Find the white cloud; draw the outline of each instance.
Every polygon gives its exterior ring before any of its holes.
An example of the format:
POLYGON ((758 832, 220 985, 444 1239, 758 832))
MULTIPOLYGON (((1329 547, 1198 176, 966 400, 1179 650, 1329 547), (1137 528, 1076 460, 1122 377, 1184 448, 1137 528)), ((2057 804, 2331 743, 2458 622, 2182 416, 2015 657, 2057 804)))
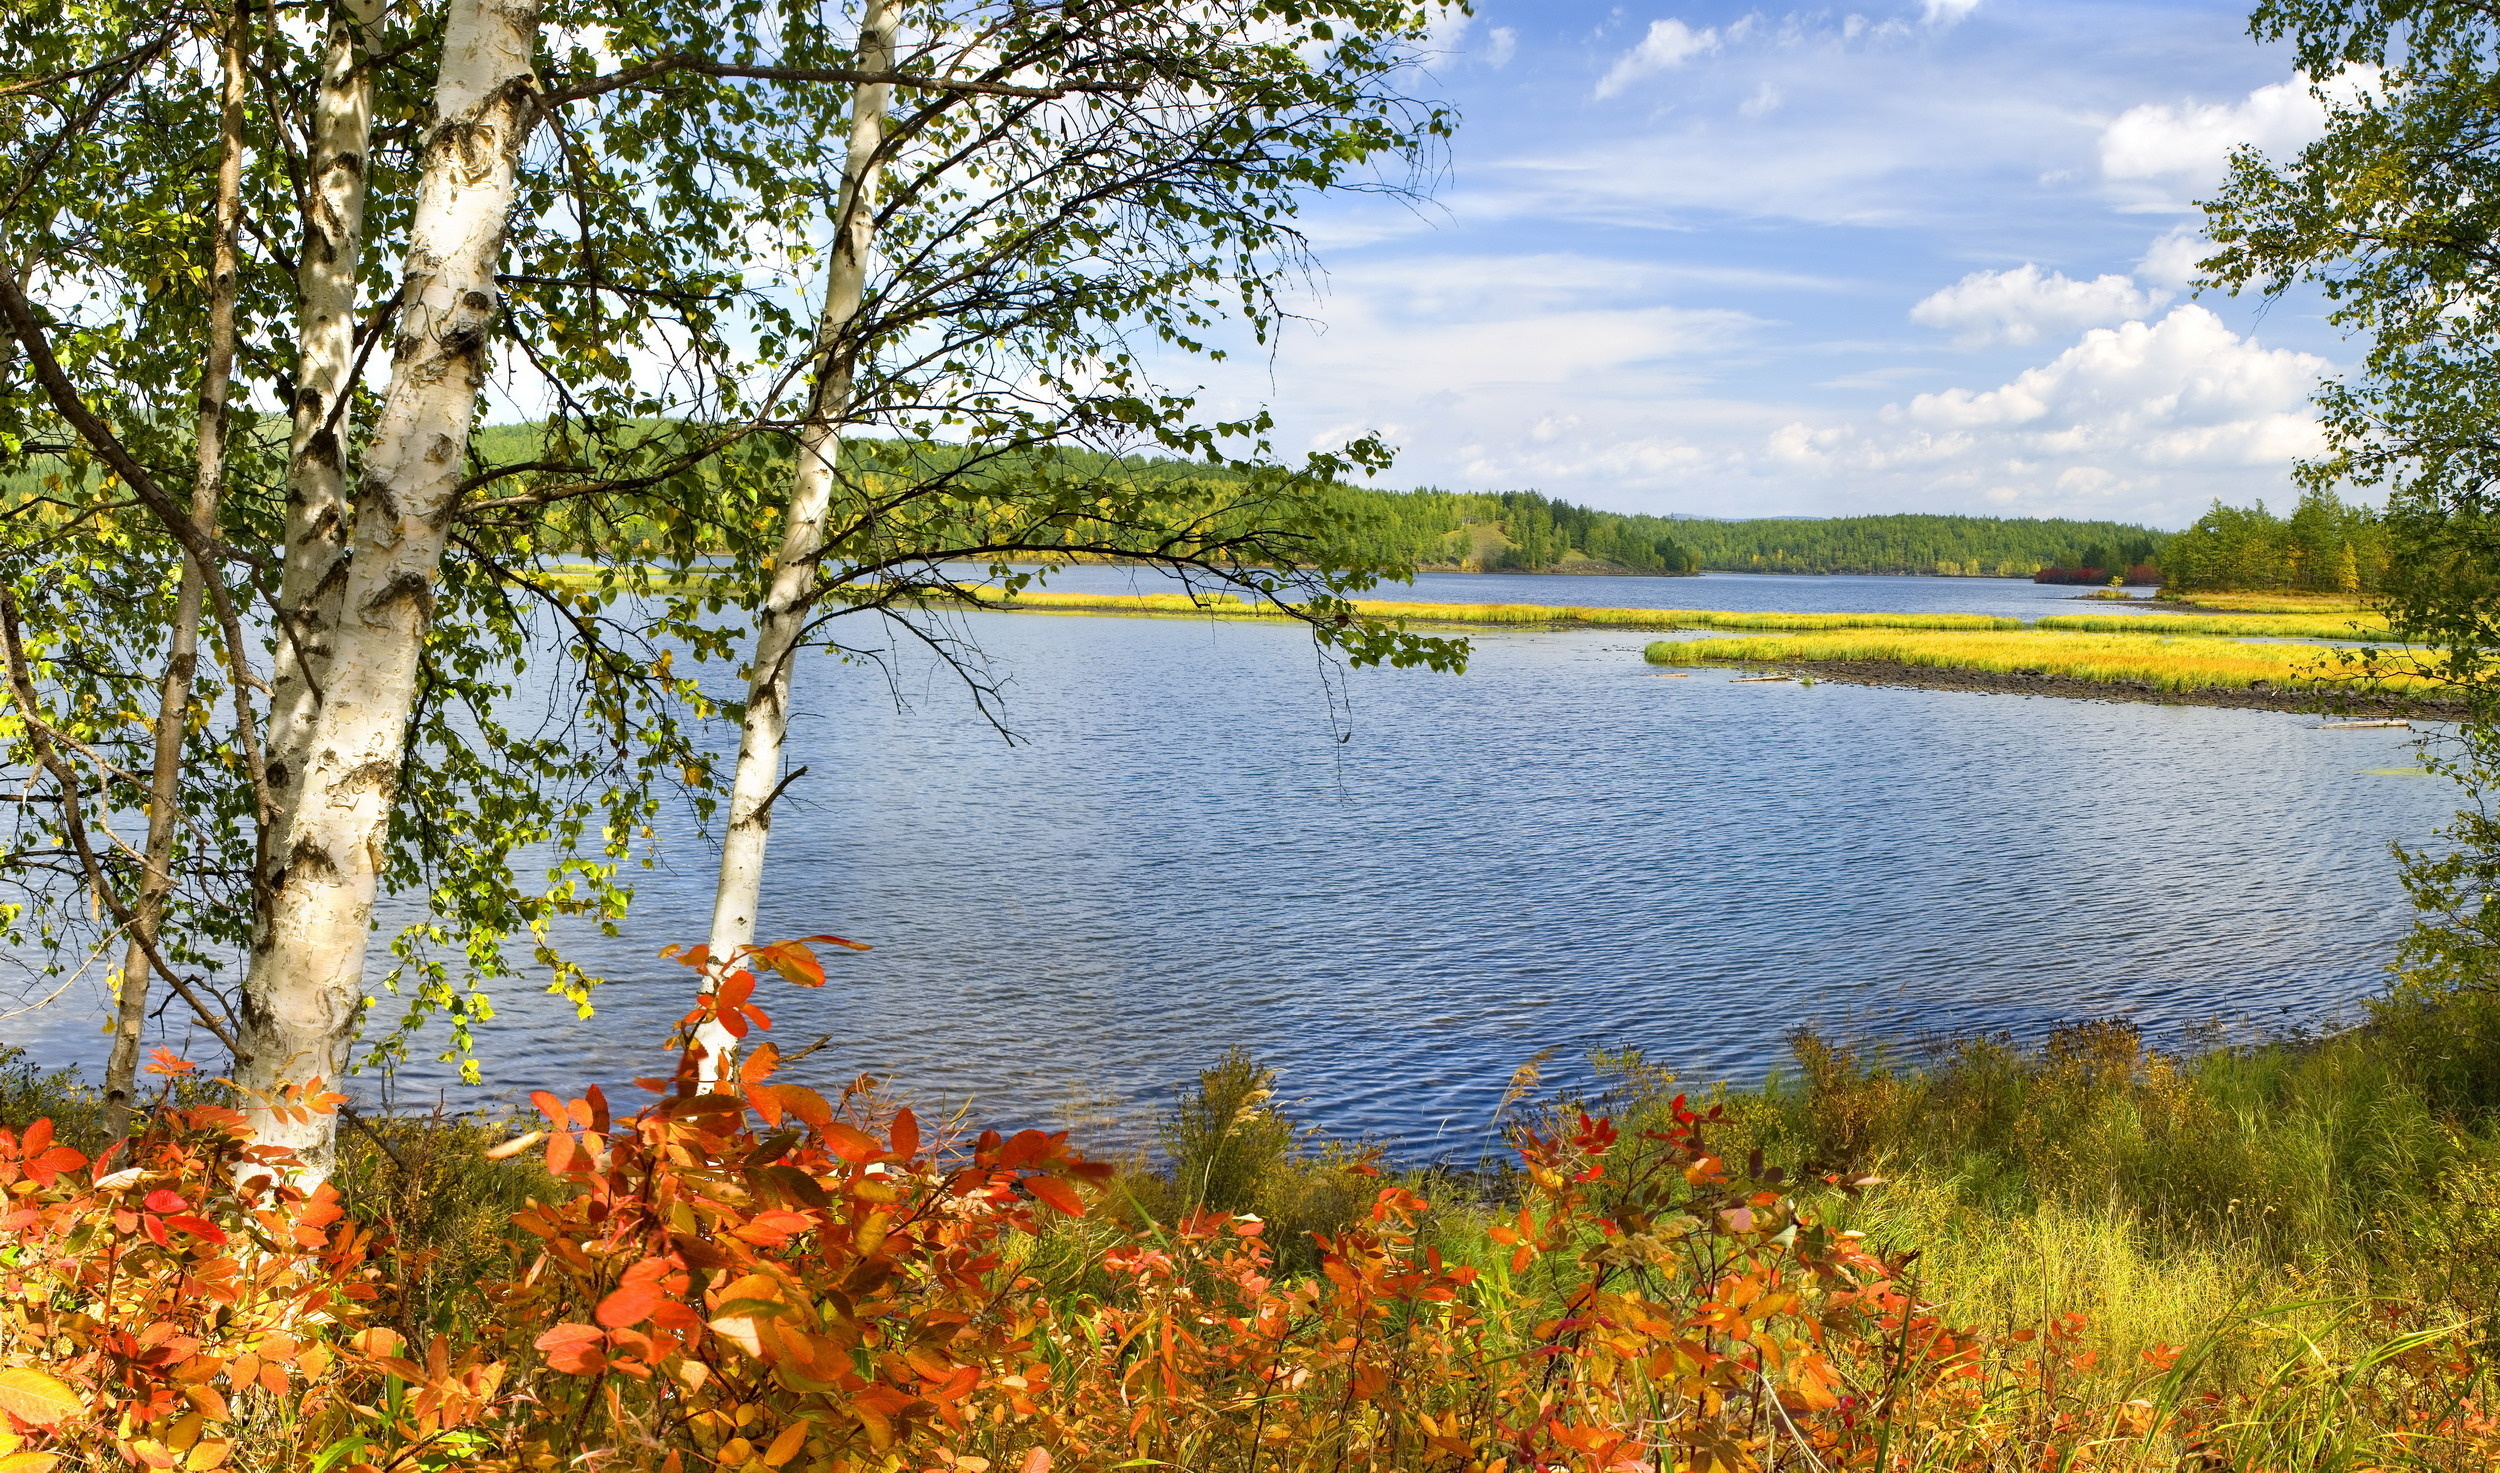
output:
POLYGON ((1672 18, 1653 22, 1641 43, 1623 55, 1597 84, 1594 95, 1599 99, 1611 98, 1636 81, 1679 66, 1694 56, 1717 51, 1721 42, 1715 29, 1694 30, 1681 20, 1672 18))
POLYGON ((2184 291, 2190 287, 2198 275, 2198 262, 2213 253, 2214 246, 2193 226, 2181 225, 2168 230, 2154 240, 2136 266, 2135 273, 2138 278, 2173 291, 2184 291))
POLYGON ((2094 329, 2054 359, 1992 390, 1927 393, 1885 411, 1877 427, 1855 429, 1806 448, 1843 468, 1924 472, 1931 485, 2038 512, 2162 496, 2201 501, 2216 473, 2257 471, 2275 474, 2324 445, 2308 401, 2328 363, 2315 355, 2265 347, 2235 333, 2210 310, 2187 304, 2156 321, 2094 329))
POLYGON ((2258 87, 2237 103, 2142 104, 2124 111, 2104 127, 2099 140, 2100 173, 2115 187, 2124 210, 2187 210, 2195 198, 2215 190, 2226 177, 2229 154, 2241 145, 2253 145, 2272 157, 2288 157, 2322 134, 2326 111, 2305 78, 2258 87))
POLYGON ((1761 117, 1777 109, 1783 100, 1782 93, 1765 80, 1760 84, 1755 93, 1737 108, 1740 115, 1750 118, 1761 117))
POLYGON ((1980 0, 1925 0, 1923 19, 1925 24, 1936 27, 1949 27, 1957 24, 1976 10, 1980 0))
POLYGON ((1517 45, 1517 33, 1510 27, 1497 27, 1488 32, 1485 59, 1490 66, 1497 68, 1506 66, 1515 54, 1517 45))
POLYGON ((2028 263, 2012 270, 1975 272, 1919 301, 1908 314, 1916 323, 1953 332, 1958 345, 1973 347, 1996 343, 2022 345, 2082 328, 2109 324, 2145 315, 2165 301, 2171 293, 2141 289, 2130 277, 2112 274, 2081 282, 2028 263))

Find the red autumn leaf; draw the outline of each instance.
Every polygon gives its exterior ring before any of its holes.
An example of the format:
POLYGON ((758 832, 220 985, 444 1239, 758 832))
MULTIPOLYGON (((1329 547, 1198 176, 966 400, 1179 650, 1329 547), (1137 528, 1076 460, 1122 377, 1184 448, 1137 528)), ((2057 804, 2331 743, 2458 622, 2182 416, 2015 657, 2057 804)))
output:
POLYGON ((656 1286, 648 1282, 636 1283, 629 1282, 608 1295, 597 1305, 594 1315, 600 1325, 613 1329, 621 1329, 638 1323, 653 1316, 664 1298, 656 1286))
POLYGON ((544 1090, 531 1091, 529 1098, 532 1103, 559 1130, 568 1128, 571 1123, 569 1113, 556 1095, 544 1090))
POLYGON ((732 973, 723 980, 716 993, 716 1002, 722 1009, 733 1009, 743 1005, 752 994, 756 984, 754 976, 748 971, 741 970, 732 973))
POLYGON ((795 985, 814 988, 823 985, 825 978, 823 969, 804 942, 786 942, 753 947, 752 956, 795 985))
POLYGON ((544 1332, 534 1343, 553 1369, 570 1374, 595 1374, 606 1368, 607 1360, 604 1351, 604 1333, 595 1327, 578 1323, 564 1323, 544 1332))
POLYGON ((1023 1185, 1037 1199, 1065 1214, 1072 1216, 1083 1216, 1086 1210, 1083 1201, 1066 1182, 1056 1177, 1044 1175, 1034 1175, 1023 1179, 1023 1185))
POLYGON ((56 1146, 25 1162, 27 1175, 40 1187, 49 1188, 59 1173, 76 1170, 86 1164, 87 1158, 81 1153, 67 1146, 56 1146))
POLYGON ((169 1189, 159 1189, 150 1193, 143 1201, 144 1207, 151 1212, 164 1213, 176 1213, 186 1211, 190 1205, 181 1195, 169 1189))
POLYGON ((891 1148, 896 1156, 907 1160, 917 1155, 920 1147, 920 1132, 916 1117, 908 1108, 897 1111, 891 1126, 891 1148))
POLYGON ((874 1138, 843 1122, 829 1121, 821 1128, 828 1147, 845 1162, 855 1165, 865 1164, 881 1154, 878 1143, 874 1138))
POLYGON ((159 1075, 174 1076, 194 1072, 198 1067, 195 1063, 183 1059, 166 1049, 160 1047, 151 1049, 151 1063, 146 1066, 146 1072, 159 1075))
POLYGON ((873 950, 872 946, 829 934, 819 934, 799 939, 803 943, 828 943, 861 952, 873 950))
POLYGON ((227 1235, 212 1223, 200 1217, 189 1215, 176 1215, 165 1218, 167 1225, 203 1239, 215 1245, 223 1246, 227 1241, 227 1235))

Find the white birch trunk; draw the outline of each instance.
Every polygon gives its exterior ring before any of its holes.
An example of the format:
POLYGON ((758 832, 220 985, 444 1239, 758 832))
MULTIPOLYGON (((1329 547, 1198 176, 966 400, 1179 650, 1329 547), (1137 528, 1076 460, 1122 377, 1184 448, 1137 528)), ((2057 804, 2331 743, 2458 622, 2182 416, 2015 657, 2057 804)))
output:
POLYGON ((288 471, 288 485, 267 762, 276 809, 271 838, 285 830, 304 771, 304 750, 324 680, 345 577, 349 512, 343 443, 348 425, 335 406, 351 391, 372 113, 371 71, 363 66, 380 0, 335 0, 312 128, 309 194, 298 274, 297 365, 288 471))
MULTIPOLYGON (((436 103, 412 220, 389 384, 366 457, 326 688, 306 742, 298 797, 276 851, 276 888, 245 979, 237 1081, 260 1095, 343 1074, 362 1002, 363 962, 425 633, 499 299, 497 279, 522 143, 536 119, 537 0, 452 0, 447 15, 436 103)), ((333 1159, 334 1116, 281 1115, 263 1107, 251 1112, 258 1139, 302 1152, 304 1177, 325 1177, 333 1159)))
MULTIPOLYGON (((888 83, 860 84, 854 93, 848 153, 837 209, 830 272, 815 347, 823 355, 799 438, 791 497, 757 636, 723 845, 710 936, 706 991, 725 974, 730 956, 753 942, 773 801, 782 776, 793 668, 826 527, 858 348, 849 338, 863 299, 882 146, 892 91, 888 83)), ((867 0, 853 64, 863 72, 886 73, 894 66, 894 25, 890 0, 867 0)), ((736 1041, 726 1030, 709 1023, 698 1030, 704 1079, 723 1077, 736 1041)))
MULTIPOLYGON (((108 1136, 124 1135, 135 1105, 137 1064, 149 992, 151 959, 172 885, 172 862, 180 815, 180 766, 196 674, 200 627, 205 597, 205 571, 197 559, 185 554, 156 721, 144 862, 122 977, 105 1077, 105 1123, 108 1136)), ((221 47, 220 143, 209 288, 207 351, 197 403, 194 477, 189 515, 204 539, 214 539, 226 470, 231 380, 237 352, 236 309, 245 92, 244 54, 248 13, 238 8, 227 20, 221 47)))

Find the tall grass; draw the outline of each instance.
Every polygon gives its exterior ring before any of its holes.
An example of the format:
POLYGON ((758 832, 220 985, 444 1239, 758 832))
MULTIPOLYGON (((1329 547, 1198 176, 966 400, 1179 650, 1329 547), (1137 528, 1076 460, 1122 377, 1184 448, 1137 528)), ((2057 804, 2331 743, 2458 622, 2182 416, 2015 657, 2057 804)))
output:
POLYGON ((2216 638, 2050 632, 1974 633, 1935 631, 1892 634, 1831 634, 1654 642, 1644 652, 1649 662, 1666 665, 1873 663, 2006 674, 2031 673, 2101 683, 2129 683, 2170 691, 2269 687, 2404 691, 2429 688, 2431 681, 2399 672, 2366 679, 2337 661, 2334 651, 2311 646, 2235 643, 2216 638))
POLYGON ((2353 595, 2283 591, 2271 592, 2238 592, 2208 591, 2174 594, 2166 591, 2156 596, 2166 602, 2191 603, 2205 608, 2256 613, 2366 613, 2370 606, 2363 598, 2353 595))
POLYGON ((2383 614, 2365 613, 2339 616, 2301 614, 2245 615, 2093 614, 2044 616, 2035 625, 2043 631, 2290 638, 2301 639, 2387 641, 2396 639, 2383 614))

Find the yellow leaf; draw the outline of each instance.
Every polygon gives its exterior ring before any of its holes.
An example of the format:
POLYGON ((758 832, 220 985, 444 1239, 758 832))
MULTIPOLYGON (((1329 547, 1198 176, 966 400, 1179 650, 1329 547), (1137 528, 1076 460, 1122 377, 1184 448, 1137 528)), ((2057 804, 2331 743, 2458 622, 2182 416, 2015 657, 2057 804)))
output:
POLYGON ((51 1376, 28 1367, 15 1367, 0 1371, 0 1409, 26 1423, 48 1427, 67 1421, 84 1410, 84 1402, 71 1388, 51 1376))
POLYGON ((59 1460, 54 1454, 21 1451, 0 1456, 0 1473, 49 1473, 59 1460))
POLYGON ((763 1462, 770 1467, 779 1468, 796 1456, 803 1447, 811 1425, 809 1421, 802 1419, 783 1430, 773 1441, 763 1455, 763 1462))

